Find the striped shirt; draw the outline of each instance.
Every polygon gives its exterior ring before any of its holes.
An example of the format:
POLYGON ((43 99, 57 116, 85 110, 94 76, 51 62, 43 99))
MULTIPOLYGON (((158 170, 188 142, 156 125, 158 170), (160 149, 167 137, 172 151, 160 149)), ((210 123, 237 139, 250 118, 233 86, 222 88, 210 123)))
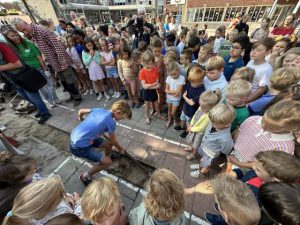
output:
POLYGON ((59 72, 65 70, 71 66, 73 62, 72 61, 71 57, 68 55, 64 46, 57 38, 54 33, 40 25, 34 24, 32 24, 33 33, 32 40, 38 47, 44 55, 46 57, 47 63, 48 61, 53 68, 54 68, 55 72, 59 72))
POLYGON ((242 124, 239 129, 239 134, 236 140, 234 147, 235 151, 239 157, 241 157, 242 161, 254 161, 256 154, 262 151, 273 150, 283 151, 290 154, 294 154, 295 144, 294 140, 294 136, 290 133, 286 134, 277 134, 271 133, 267 131, 264 131, 261 125, 261 121, 262 117, 260 116, 252 116, 245 120, 242 124))

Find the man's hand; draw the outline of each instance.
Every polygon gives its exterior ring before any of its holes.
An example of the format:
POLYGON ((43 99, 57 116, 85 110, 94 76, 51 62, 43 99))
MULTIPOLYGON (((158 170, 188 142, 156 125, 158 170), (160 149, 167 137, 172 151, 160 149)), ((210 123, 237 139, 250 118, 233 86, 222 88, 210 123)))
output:
POLYGON ((236 165, 240 162, 239 161, 234 155, 229 155, 227 158, 228 161, 236 165))
POLYGON ((84 119, 84 115, 89 113, 92 111, 89 109, 80 109, 78 112, 78 119, 81 121, 85 120, 84 119))

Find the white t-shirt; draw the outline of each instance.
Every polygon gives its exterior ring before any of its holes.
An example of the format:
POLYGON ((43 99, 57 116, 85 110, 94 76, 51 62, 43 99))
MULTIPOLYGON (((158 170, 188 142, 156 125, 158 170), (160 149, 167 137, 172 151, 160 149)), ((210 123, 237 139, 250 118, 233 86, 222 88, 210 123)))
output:
MULTIPOLYGON (((178 75, 180 76, 176 79, 174 79, 170 76, 168 76, 166 80, 166 84, 168 84, 171 91, 177 90, 180 85, 184 85, 185 83, 185 79, 182 75, 178 75)), ((182 94, 178 95, 180 96, 175 96, 168 94, 167 93, 167 98, 171 100, 180 100, 182 98, 182 94)))
POLYGON ((255 73, 254 78, 252 82, 252 93, 258 89, 258 87, 264 87, 269 85, 269 81, 270 77, 272 74, 273 70, 271 65, 267 62, 264 63, 259 65, 255 65, 253 60, 252 60, 248 62, 247 67, 251 68, 255 70, 255 73))
MULTIPOLYGON (((114 57, 112 51, 107 52, 101 51, 100 50, 100 55, 103 57, 106 62, 111 61, 113 58, 114 60, 114 57)), ((115 66, 113 66, 105 66, 105 68, 111 68, 115 66)))
POLYGON ((226 40, 222 37, 218 38, 216 38, 214 44, 213 49, 213 53, 218 53, 219 50, 221 46, 225 41, 226 40))

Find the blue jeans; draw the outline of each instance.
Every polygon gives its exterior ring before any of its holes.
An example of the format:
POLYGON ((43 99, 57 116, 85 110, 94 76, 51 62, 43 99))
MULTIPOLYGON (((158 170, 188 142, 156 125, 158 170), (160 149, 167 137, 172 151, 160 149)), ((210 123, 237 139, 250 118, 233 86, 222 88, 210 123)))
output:
POLYGON ((16 88, 17 93, 23 98, 31 103, 37 108, 38 112, 42 115, 49 114, 49 112, 45 104, 42 100, 40 95, 39 92, 29 92, 25 90, 22 88, 16 88))
POLYGON ((40 68, 38 70, 44 77, 47 81, 47 84, 43 87, 40 90, 40 91, 44 97, 48 102, 53 104, 54 103, 60 99, 57 96, 53 80, 52 81, 52 77, 47 77, 45 74, 44 70, 40 68))

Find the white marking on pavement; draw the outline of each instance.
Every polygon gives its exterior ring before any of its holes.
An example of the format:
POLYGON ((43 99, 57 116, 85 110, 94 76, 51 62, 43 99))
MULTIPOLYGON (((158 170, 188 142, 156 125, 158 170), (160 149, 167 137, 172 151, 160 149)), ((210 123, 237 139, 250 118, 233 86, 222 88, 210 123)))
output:
POLYGON ((54 171, 54 173, 57 173, 66 163, 70 160, 71 156, 69 157, 62 162, 54 171))
POLYGON ((58 104, 54 104, 57 105, 59 107, 66 109, 67 109, 74 112, 76 111, 78 111, 72 108, 70 108, 66 106, 58 104))
POLYGON ((140 188, 139 188, 128 182, 124 180, 119 178, 119 182, 123 184, 132 190, 136 192, 138 192, 140 188))

